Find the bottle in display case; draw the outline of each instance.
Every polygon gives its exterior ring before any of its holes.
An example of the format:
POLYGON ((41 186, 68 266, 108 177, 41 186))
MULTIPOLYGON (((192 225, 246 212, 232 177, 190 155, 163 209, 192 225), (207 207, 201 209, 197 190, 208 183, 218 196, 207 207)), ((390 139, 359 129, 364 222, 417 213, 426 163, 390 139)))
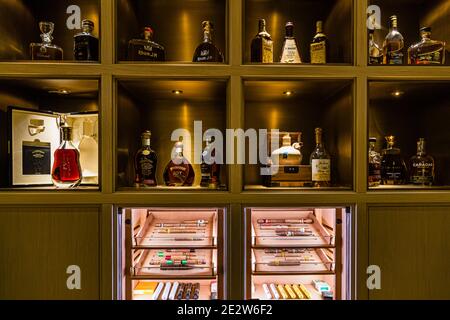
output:
POLYGON ((407 179, 407 169, 404 161, 401 155, 401 150, 395 146, 395 136, 387 136, 386 138, 387 148, 383 150, 382 154, 381 169, 381 183, 384 185, 401 185, 406 183, 407 179))
POLYGON ((82 170, 83 179, 83 183, 93 184, 98 185, 98 144, 95 138, 94 122, 86 119, 83 123, 83 135, 80 143, 78 147, 80 154, 80 163, 82 170))
POLYGON ((60 47, 52 43, 53 37, 52 35, 54 30, 54 22, 40 22, 39 26, 41 34, 42 43, 31 43, 30 46, 31 60, 63 60, 63 49, 60 47))
POLYGON ((434 64, 439 65, 445 63, 445 57, 446 51, 445 49, 446 43, 441 41, 431 40, 431 27, 425 27, 420 29, 421 41, 417 43, 412 45, 408 50, 408 64, 415 65, 427 65, 434 64))
POLYGON ((198 62, 223 63, 224 59, 223 55, 219 49, 215 46, 213 36, 213 29, 214 31, 213 23, 209 21, 202 21, 203 34, 204 34, 203 42, 196 48, 193 59, 193 62, 198 62))
POLYGON ((312 181, 313 187, 319 188, 322 187, 331 187, 331 159, 323 144, 323 130, 320 128, 315 128, 315 134, 316 146, 310 157, 310 161, 312 168, 312 181))
POLYGON ((143 31, 142 38, 138 39, 133 39, 129 41, 128 48, 128 60, 133 61, 149 61, 158 62, 165 61, 165 48, 159 44, 153 41, 153 37, 154 33, 151 27, 146 26, 143 31))
POLYGON ((220 184, 220 165, 215 162, 215 150, 212 146, 213 138, 207 135, 206 140, 206 146, 202 154, 201 175, 201 184, 200 182, 201 187, 206 187, 212 189, 217 189, 220 184))
POLYGON ((402 35, 398 30, 398 23, 397 16, 390 16, 390 25, 389 32, 386 37, 383 46, 383 63, 389 65, 402 65, 404 62, 404 39, 402 35))
POLYGON ((259 19, 259 31, 255 38, 252 40, 251 47, 251 62, 256 63, 273 63, 273 42, 270 34, 266 30, 266 23, 265 19, 259 19))
POLYGON ((90 20, 83 20, 82 23, 82 32, 81 32, 74 36, 74 54, 75 60, 82 61, 99 61, 99 42, 97 38, 92 35, 94 28, 94 23, 90 20))
POLYGON ((157 186, 156 174, 157 162, 157 157, 156 152, 151 149, 151 132, 147 130, 141 136, 141 148, 136 152, 135 157, 135 187, 153 187, 157 186))
POLYGON ((282 48, 282 52, 280 62, 283 63, 302 63, 300 52, 298 47, 296 38, 294 36, 294 24, 291 22, 286 22, 286 33, 284 41, 282 48))
POLYGON ((410 182, 415 185, 432 185, 434 181, 435 169, 435 165, 434 160, 432 156, 426 154, 425 142, 425 138, 420 138, 417 142, 417 154, 410 159, 410 182))
POLYGON ((369 30, 369 65, 378 65, 383 64, 383 51, 380 47, 376 42, 374 36, 374 30, 369 30))
POLYGON ((370 138, 369 141, 368 167, 368 186, 371 187, 375 187, 380 185, 381 181, 381 155, 375 150, 377 139, 375 138, 370 138))
POLYGON ((72 144, 72 127, 68 126, 65 122, 61 127, 61 132, 62 142, 58 149, 54 152, 54 161, 52 171, 52 183, 58 188, 64 189, 77 187, 82 182, 82 172, 80 164, 80 154, 76 147, 72 144))
POLYGON ((183 152, 184 147, 182 142, 180 141, 175 144, 173 157, 172 158, 167 165, 164 171, 164 177, 165 185, 175 187, 188 186, 192 186, 194 182, 195 178, 195 173, 193 168, 190 162, 184 157, 183 152))
POLYGON ((326 64, 329 60, 329 53, 330 51, 329 46, 329 42, 327 37, 323 31, 323 21, 317 21, 316 26, 316 34, 313 39, 310 45, 310 49, 311 63, 314 64, 326 64))

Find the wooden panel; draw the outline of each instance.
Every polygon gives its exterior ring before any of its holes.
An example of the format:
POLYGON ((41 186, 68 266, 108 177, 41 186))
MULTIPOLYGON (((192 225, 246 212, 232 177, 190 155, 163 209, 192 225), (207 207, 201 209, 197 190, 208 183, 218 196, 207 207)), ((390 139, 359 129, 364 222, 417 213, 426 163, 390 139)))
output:
POLYGON ((378 265, 381 269, 381 290, 369 290, 369 299, 450 299, 450 273, 450 260, 447 255, 450 250, 450 207, 416 206, 418 207, 373 207, 369 209, 369 265, 378 265))
POLYGON ((46 207, 4 207, 0 208, 0 268, 0 299, 100 299, 100 291, 99 208, 93 207, 46 207), (67 279, 66 268, 71 265, 78 265, 81 269, 81 290, 68 290, 66 283, 67 279))

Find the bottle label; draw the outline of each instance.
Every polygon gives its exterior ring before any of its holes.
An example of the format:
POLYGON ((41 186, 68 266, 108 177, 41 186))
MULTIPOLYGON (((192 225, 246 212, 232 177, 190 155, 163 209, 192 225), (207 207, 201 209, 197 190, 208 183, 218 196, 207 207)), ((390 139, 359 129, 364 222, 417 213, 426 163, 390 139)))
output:
POLYGON ((301 59, 300 56, 295 39, 287 39, 284 46, 281 59, 281 63, 301 63, 301 59))
POLYGON ((311 165, 312 163, 312 181, 322 181, 326 182, 331 181, 331 160, 327 159, 313 159, 311 165))
POLYGON ((312 64, 325 64, 326 62, 326 50, 327 50, 325 41, 323 41, 316 43, 312 43, 310 47, 311 61, 312 64))
POLYGON ((22 148, 22 171, 23 175, 49 175, 51 172, 51 148, 50 143, 33 141, 28 142, 24 141, 22 148))
POLYGON ((269 40, 265 39, 262 39, 262 63, 273 63, 273 42, 269 40))
POLYGON ((383 56, 381 55, 379 56, 370 56, 369 59, 369 64, 371 65, 375 65, 382 64, 383 58, 383 56))
POLYGON ((442 55, 441 54, 442 49, 436 51, 420 54, 418 54, 414 62, 413 63, 417 65, 437 64, 441 64, 442 55))
POLYGON ((402 65, 403 63, 403 56, 404 56, 401 50, 397 50, 399 51, 394 51, 387 53, 388 63, 388 64, 395 65, 402 65))
POLYGON ((141 168, 141 173, 143 177, 147 177, 152 175, 153 173, 154 164, 152 160, 145 158, 143 160, 142 158, 140 162, 141 168))
POLYGON ((381 180, 381 165, 377 163, 369 163, 369 172, 368 179, 369 183, 379 183, 381 180))

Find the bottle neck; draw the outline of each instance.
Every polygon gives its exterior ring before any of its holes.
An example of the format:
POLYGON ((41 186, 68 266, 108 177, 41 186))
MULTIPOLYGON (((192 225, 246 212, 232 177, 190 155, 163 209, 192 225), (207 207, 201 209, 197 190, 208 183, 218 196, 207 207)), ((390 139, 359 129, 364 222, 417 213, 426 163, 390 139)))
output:
POLYGON ((88 34, 92 34, 93 30, 93 28, 89 25, 83 25, 82 28, 82 32, 88 34))
POLYGON ((373 32, 369 32, 369 42, 372 43, 374 42, 374 33, 373 32))
POLYGON ((185 156, 183 154, 183 148, 178 147, 175 149, 175 153, 177 157, 181 157, 185 156))
POLYGON ((369 142, 369 151, 371 152, 375 151, 375 142, 369 142))
POLYGON ((398 27, 398 23, 397 19, 392 19, 390 23, 390 31, 397 31, 398 27))
POLYGON ((52 35, 50 34, 41 34, 41 38, 43 43, 46 44, 51 44, 53 39, 52 35))
POLYGON ((423 41, 426 41, 431 39, 431 32, 422 32, 421 35, 423 41))
POLYGON ((266 23, 265 21, 261 21, 260 19, 259 24, 259 34, 266 33, 267 33, 266 28, 266 23))
POLYGON ((423 141, 419 141, 417 144, 417 154, 418 156, 422 156, 426 155, 425 144, 425 142, 423 141))
POLYGON ((316 34, 322 34, 323 32, 323 24, 321 23, 317 23, 316 28, 316 34))
POLYGON ((212 31, 208 29, 205 29, 204 32, 204 37, 203 41, 206 43, 211 43, 212 41, 212 31))
POLYGON ((150 148, 151 142, 150 138, 142 138, 142 147, 150 148))
POLYGON ((321 147, 323 146, 322 137, 322 133, 316 133, 316 138, 315 136, 316 143, 316 147, 321 147))

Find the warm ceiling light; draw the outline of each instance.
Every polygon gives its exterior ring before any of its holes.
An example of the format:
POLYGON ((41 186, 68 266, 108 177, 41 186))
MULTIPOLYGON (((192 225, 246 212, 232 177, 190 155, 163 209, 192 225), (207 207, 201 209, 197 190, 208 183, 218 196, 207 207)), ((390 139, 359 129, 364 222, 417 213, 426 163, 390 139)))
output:
POLYGON ((172 93, 176 95, 180 95, 184 93, 183 92, 182 90, 173 90, 172 93))
POLYGON ((286 96, 290 96, 293 95, 294 92, 292 91, 286 91, 282 93, 286 96))
POLYGON ((55 90, 49 90, 48 93, 52 94, 63 95, 67 95, 71 94, 71 91, 70 91, 66 89, 59 89, 55 90))
POLYGON ((397 97, 401 97, 404 93, 405 92, 398 90, 396 90, 392 92, 392 96, 397 97))

